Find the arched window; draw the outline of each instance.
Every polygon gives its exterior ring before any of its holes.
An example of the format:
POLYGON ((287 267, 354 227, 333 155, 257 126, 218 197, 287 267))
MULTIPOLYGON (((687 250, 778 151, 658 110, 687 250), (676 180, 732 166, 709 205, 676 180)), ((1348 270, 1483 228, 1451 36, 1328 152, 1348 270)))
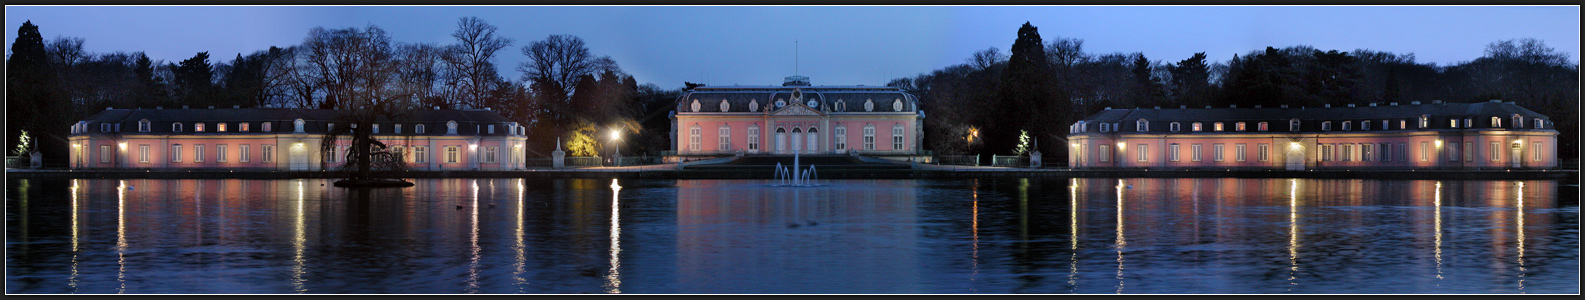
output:
POLYGON ((1500 128, 1501 126, 1501 119, 1498 117, 1493 116, 1495 117, 1491 117, 1491 127, 1494 128, 1500 128))
POLYGON ((149 132, 151 129, 151 123, 150 121, 146 119, 141 119, 143 120, 138 121, 138 131, 141 132, 149 132))
POLYGON ((701 107, 700 103, 697 99, 693 99, 691 104, 690 105, 691 111, 694 112, 699 112, 701 107))
POLYGON ((689 130, 689 150, 695 152, 700 151, 702 128, 697 124, 693 124, 689 130))
POLYGON ((195 127, 195 132, 204 132, 205 128, 205 124, 203 123, 195 123, 194 129, 195 127))
POLYGON ((1301 123, 1299 119, 1290 119, 1290 131, 1292 132, 1296 132, 1300 130, 1300 125, 1301 123))
POLYGON ((846 107, 845 102, 845 100, 838 100, 836 104, 835 105, 835 110, 838 111, 845 111, 846 107))
MULTIPOLYGON (((751 124, 748 128, 747 137, 747 150, 752 151, 759 151, 759 130, 760 128, 756 125, 751 124)), ((754 104, 751 101, 751 108, 754 104)))
POLYGON ((730 105, 724 98, 719 104, 719 111, 722 112, 728 112, 730 109, 730 105))
POLYGON ((787 146, 786 142, 786 132, 785 128, 778 127, 775 132, 775 151, 779 153, 785 151, 787 146))
POLYGON ((811 127, 806 131, 807 135, 807 140, 805 144, 806 149, 812 152, 820 150, 818 146, 819 141, 818 132, 816 128, 811 127))
POLYGON ((178 122, 172 124, 172 132, 182 132, 183 128, 182 127, 182 123, 178 122))
POLYGON ((1523 121, 1523 117, 1515 113, 1512 117, 1512 123, 1514 128, 1522 128, 1523 121))
POLYGON ((1429 127, 1429 120, 1428 115, 1423 115, 1419 117, 1418 128, 1423 129, 1429 127))
POLYGON ((729 125, 725 124, 718 128, 718 150, 723 151, 729 151, 731 144, 730 140, 731 130, 729 125))
POLYGON ((1181 126, 1179 122, 1173 122, 1169 123, 1169 130, 1172 132, 1177 132, 1181 130, 1181 126))
POLYGON ((802 129, 800 128, 793 128, 791 132, 792 133, 802 133, 802 129))
POLYGON ((892 104, 894 111, 899 112, 901 112, 903 108, 903 104, 901 100, 902 99, 895 99, 893 105, 892 104))
POLYGON ((294 122, 295 131, 293 132, 299 133, 303 133, 304 131, 304 125, 305 123, 303 119, 295 119, 294 122))
POLYGON ((1149 131, 1148 126, 1149 122, 1145 119, 1141 119, 1136 121, 1136 131, 1139 132, 1147 132, 1149 131))
POLYGON ((449 135, 453 135, 457 134, 457 123, 454 121, 448 121, 447 124, 447 134, 449 135))
POLYGON ((892 128, 892 150, 903 150, 904 132, 904 127, 901 123, 896 123, 892 128))
POLYGON ((864 105, 865 109, 865 111, 873 111, 874 105, 872 99, 867 99, 864 105))
POLYGON ((863 136, 864 150, 874 150, 875 128, 874 124, 866 124, 863 128, 863 136))
POLYGON ((751 101, 749 104, 749 111, 751 112, 755 112, 759 111, 759 104, 758 104, 756 99, 751 99, 751 101))

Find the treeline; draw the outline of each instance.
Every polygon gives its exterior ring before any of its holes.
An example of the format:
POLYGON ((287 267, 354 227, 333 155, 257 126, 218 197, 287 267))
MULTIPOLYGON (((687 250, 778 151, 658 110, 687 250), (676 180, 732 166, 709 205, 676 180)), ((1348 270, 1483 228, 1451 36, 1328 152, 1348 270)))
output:
POLYGON ((925 126, 927 148, 946 154, 1016 154, 1022 149, 1036 148, 1049 158, 1066 157, 1067 125, 1106 108, 1196 107, 1311 106, 1399 102, 1482 102, 1490 100, 1510 101, 1547 116, 1557 124, 1560 157, 1578 158, 1579 64, 1536 39, 1505 40, 1488 44, 1482 57, 1448 66, 1416 62, 1414 55, 1358 49, 1352 51, 1322 50, 1306 46, 1258 49, 1222 62, 1209 61, 1203 52, 1178 60, 1152 60, 1137 52, 1097 54, 1084 52, 1082 39, 1060 37, 1043 42, 1036 28, 1027 22, 1020 28, 1009 55, 994 47, 974 53, 966 62, 912 77, 893 79, 889 84, 919 95, 922 107, 929 113, 925 126), (1020 138, 1021 133, 1034 138, 1032 145, 1020 138))
MULTIPOLYGON (((69 124, 107 108, 195 108, 264 107, 369 110, 375 107, 392 112, 417 109, 491 109, 527 127, 530 140, 525 150, 532 157, 548 157, 558 138, 571 155, 593 155, 604 148, 608 131, 620 129, 625 137, 619 144, 626 155, 655 154, 668 149, 665 109, 680 93, 680 89, 664 89, 652 84, 640 85, 608 56, 596 56, 579 37, 555 34, 519 47, 529 59, 515 65, 524 75, 514 81, 498 74, 494 56, 514 44, 514 40, 497 34, 497 28, 474 16, 459 19, 451 44, 397 42, 376 25, 359 28, 315 28, 309 31, 301 44, 272 47, 225 61, 211 58, 205 51, 178 62, 154 61, 141 52, 86 53, 83 38, 65 37, 44 41, 37 26, 28 21, 20 27, 7 62, 8 149, 16 149, 22 129, 30 133, 39 153, 65 153, 69 124)), ((47 163, 65 163, 64 155, 44 155, 47 163)))

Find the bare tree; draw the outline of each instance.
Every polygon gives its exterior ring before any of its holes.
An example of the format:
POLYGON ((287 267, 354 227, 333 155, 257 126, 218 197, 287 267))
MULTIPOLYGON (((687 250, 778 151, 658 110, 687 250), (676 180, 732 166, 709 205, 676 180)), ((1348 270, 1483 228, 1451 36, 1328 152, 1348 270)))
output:
POLYGON ((433 44, 405 44, 398 47, 397 54, 398 58, 396 67, 399 78, 396 85, 397 92, 404 101, 419 106, 430 106, 446 103, 445 99, 451 88, 437 89, 436 86, 445 71, 443 65, 444 48, 433 44))
POLYGON ((452 35, 459 43, 449 47, 448 63, 456 73, 456 80, 460 102, 473 108, 493 106, 492 101, 487 100, 496 86, 499 76, 493 61, 494 55, 501 49, 510 45, 514 40, 495 35, 497 28, 476 17, 463 17, 458 22, 458 28, 452 35))
POLYGON ((46 44, 46 51, 49 55, 53 63, 62 68, 69 68, 74 66, 81 61, 87 58, 87 54, 84 51, 83 46, 86 39, 78 37, 58 37, 46 44))
POLYGON ((988 69, 997 64, 1006 62, 1009 57, 1005 54, 1001 53, 998 48, 992 47, 990 48, 973 53, 972 57, 967 60, 970 66, 974 67, 977 70, 983 70, 988 69))
POLYGON ((524 73, 523 80, 530 82, 545 91, 558 91, 566 95, 571 95, 579 78, 613 66, 615 64, 608 58, 595 58, 579 37, 568 35, 551 35, 547 39, 533 42, 521 49, 529 59, 518 67, 524 73))
POLYGON ((401 73, 391 40, 384 30, 372 25, 362 29, 352 28, 329 30, 317 27, 311 30, 302 47, 312 71, 303 75, 324 88, 324 100, 319 107, 342 110, 339 119, 348 125, 330 129, 321 140, 322 153, 332 153, 340 135, 351 135, 351 147, 346 153, 346 162, 342 167, 353 169, 352 179, 371 179, 371 167, 383 164, 372 161, 391 158, 385 144, 372 138, 370 129, 375 121, 382 118, 392 119, 399 118, 412 109, 409 102, 403 100, 401 90, 397 88, 401 73))

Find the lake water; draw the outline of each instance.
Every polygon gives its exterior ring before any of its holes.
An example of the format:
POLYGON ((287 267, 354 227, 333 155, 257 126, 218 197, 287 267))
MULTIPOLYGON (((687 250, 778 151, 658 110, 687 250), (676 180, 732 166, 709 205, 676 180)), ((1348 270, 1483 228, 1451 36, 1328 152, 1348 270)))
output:
POLYGON ((42 180, 8 179, 6 197, 6 290, 7 294, 224 293, 269 294, 407 293, 412 294, 487 293, 745 293, 749 294, 862 293, 958 294, 963 293, 1304 293, 1579 293, 1578 186, 1554 181, 1475 181, 1272 179, 1003 179, 951 180, 825 180, 820 187, 777 187, 765 180, 417 179, 411 188, 362 191, 331 187, 328 180, 42 180))

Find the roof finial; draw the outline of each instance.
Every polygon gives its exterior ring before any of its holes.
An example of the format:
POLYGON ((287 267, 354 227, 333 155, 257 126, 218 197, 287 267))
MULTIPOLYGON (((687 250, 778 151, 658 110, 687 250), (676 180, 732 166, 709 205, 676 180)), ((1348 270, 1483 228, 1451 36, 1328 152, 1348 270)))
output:
POLYGON ((798 42, 799 41, 795 40, 795 76, 800 75, 798 66, 799 62, 798 57, 798 42))

